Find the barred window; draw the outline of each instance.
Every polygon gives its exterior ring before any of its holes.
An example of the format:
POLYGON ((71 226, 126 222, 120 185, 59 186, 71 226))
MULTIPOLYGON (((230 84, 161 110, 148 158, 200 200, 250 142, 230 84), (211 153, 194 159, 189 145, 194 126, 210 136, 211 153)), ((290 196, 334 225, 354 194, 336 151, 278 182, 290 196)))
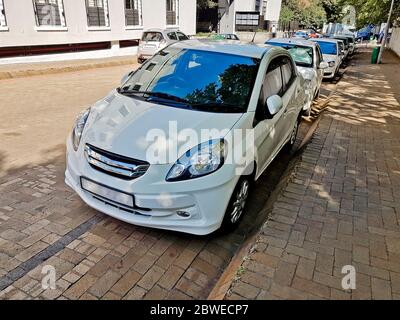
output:
POLYGON ((6 27, 7 25, 7 23, 6 18, 4 5, 3 0, 0 0, 0 27, 6 27))
POLYGON ((178 25, 179 23, 179 0, 166 0, 166 13, 167 25, 172 26, 178 25))
POLYGON ((91 27, 110 27, 108 0, 85 0, 86 2, 87 14, 88 26, 91 27))
POLYGON ((64 10, 63 0, 33 0, 36 22, 37 26, 56 26, 65 27, 66 25, 64 10))
POLYGON ((142 26, 142 0, 125 0, 125 14, 126 26, 142 26))

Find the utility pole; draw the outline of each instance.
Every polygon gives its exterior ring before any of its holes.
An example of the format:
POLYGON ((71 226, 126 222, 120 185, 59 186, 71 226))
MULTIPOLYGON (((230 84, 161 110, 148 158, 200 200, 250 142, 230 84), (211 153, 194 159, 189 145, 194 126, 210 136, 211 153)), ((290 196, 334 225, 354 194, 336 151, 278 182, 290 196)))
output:
POLYGON ((381 64, 382 62, 383 51, 384 51, 387 40, 390 24, 392 13, 394 5, 394 0, 392 0, 388 18, 387 25, 386 23, 384 35, 381 45, 381 46, 378 57, 378 63, 381 64))

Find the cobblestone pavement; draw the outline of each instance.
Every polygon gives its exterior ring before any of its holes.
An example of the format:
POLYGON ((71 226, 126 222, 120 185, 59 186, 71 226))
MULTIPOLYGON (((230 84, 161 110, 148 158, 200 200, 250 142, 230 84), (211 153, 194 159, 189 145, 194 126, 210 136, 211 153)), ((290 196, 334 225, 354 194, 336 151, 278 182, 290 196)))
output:
POLYGON ((370 51, 363 49, 354 66, 350 67, 345 76, 338 85, 337 92, 330 102, 328 112, 324 114, 316 134, 295 165, 294 173, 274 204, 269 219, 264 225, 254 244, 237 271, 236 278, 225 298, 234 299, 400 299, 400 104, 394 97, 399 84, 400 61, 388 52, 385 56, 386 66, 370 65, 370 51), (353 265, 356 271, 356 290, 342 290, 342 268, 346 265, 353 265), (387 79, 396 79, 392 84, 387 79))
MULTIPOLYGON (((123 223, 90 209, 64 184, 65 152, 64 147, 66 137, 77 114, 117 85, 128 66, 115 67, 54 75, 47 75, 1 81, 0 92, 2 103, 0 110, 0 215, 0 299, 177 299, 193 299, 206 298, 218 278, 248 233, 265 221, 266 217, 259 213, 283 173, 291 157, 286 154, 281 154, 259 181, 252 196, 246 217, 238 230, 232 234, 198 237, 137 227, 123 223), (42 283, 44 266, 54 266, 57 275, 56 290, 43 290, 42 283)), ((302 133, 308 127, 304 123, 302 133)))

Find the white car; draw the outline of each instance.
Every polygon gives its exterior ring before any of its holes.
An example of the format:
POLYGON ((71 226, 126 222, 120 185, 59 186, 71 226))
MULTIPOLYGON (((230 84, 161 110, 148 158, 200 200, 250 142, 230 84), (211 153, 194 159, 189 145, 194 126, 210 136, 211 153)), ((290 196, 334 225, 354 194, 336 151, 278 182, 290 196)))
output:
POLYGON ((151 29, 144 32, 138 46, 138 63, 143 63, 154 55, 158 51, 175 42, 189 40, 189 37, 182 32, 178 30, 174 30, 168 29, 169 30, 155 29, 151 29))
POLYGON ((281 47, 288 50, 294 60, 299 71, 306 81, 306 87, 309 99, 304 111, 305 111, 308 116, 311 114, 312 101, 319 96, 320 89, 325 69, 329 66, 324 60, 318 44, 312 41, 294 38, 274 38, 267 41, 266 44, 281 47))
POLYGON ((340 40, 325 38, 319 39, 311 40, 319 44, 323 57, 324 61, 328 63, 328 67, 324 71, 324 79, 334 79, 339 71, 344 55, 341 51, 339 42, 340 40))
POLYGON ((160 51, 137 70, 124 77, 121 86, 80 115, 70 136, 67 140, 67 163, 65 181, 88 205, 106 214, 131 224, 201 235, 209 234, 221 227, 229 229, 236 227, 244 211, 251 183, 258 179, 284 146, 292 147, 295 142, 303 107, 307 101, 304 92, 304 79, 300 76, 290 55, 286 50, 274 47, 189 40, 176 43, 160 51))

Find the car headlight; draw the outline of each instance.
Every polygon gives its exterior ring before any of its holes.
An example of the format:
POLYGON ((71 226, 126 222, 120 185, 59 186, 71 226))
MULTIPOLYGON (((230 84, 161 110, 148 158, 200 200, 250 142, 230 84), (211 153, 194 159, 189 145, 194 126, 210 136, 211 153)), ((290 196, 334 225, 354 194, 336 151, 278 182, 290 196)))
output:
POLYGON ((335 62, 333 61, 331 61, 328 63, 329 67, 334 67, 335 66, 335 62))
POLYGON ((73 146, 75 151, 77 151, 80 143, 83 131, 90 113, 90 108, 79 114, 76 120, 74 128, 72 132, 72 140, 73 146))
POLYGON ((204 176, 214 172, 221 168, 226 157, 226 151, 224 139, 218 139, 216 140, 211 140, 201 144, 185 153, 174 165, 167 174, 166 181, 172 182, 173 181, 178 181, 187 180, 204 176))

